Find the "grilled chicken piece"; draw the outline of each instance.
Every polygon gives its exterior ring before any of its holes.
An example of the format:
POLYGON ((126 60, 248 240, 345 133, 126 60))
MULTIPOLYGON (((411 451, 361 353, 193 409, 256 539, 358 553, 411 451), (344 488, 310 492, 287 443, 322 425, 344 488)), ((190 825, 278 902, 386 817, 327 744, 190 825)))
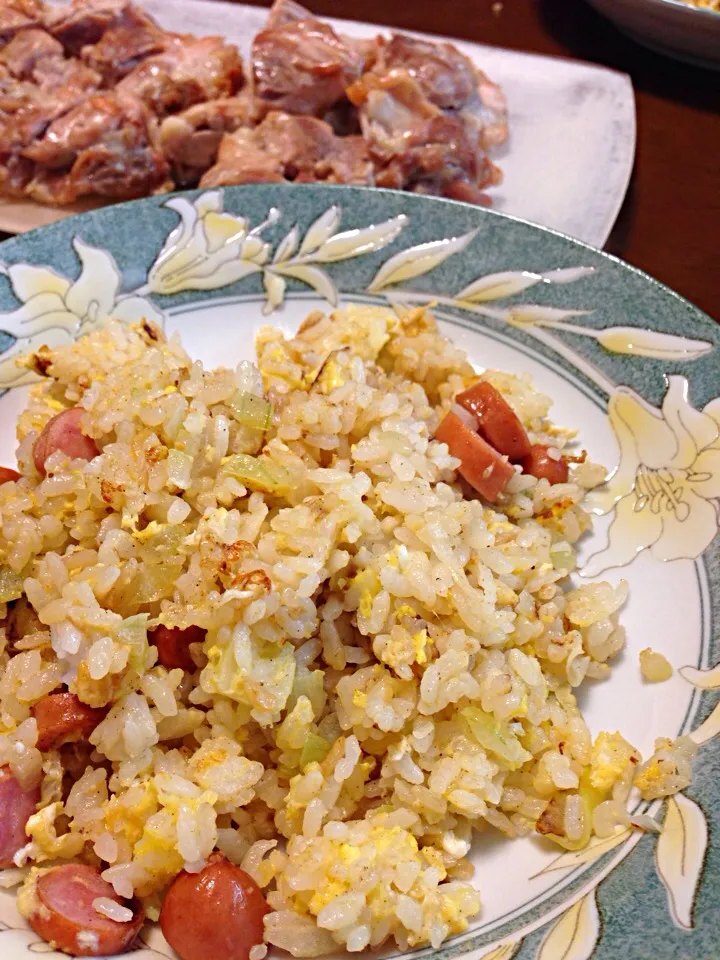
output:
POLYGON ((157 26, 150 15, 135 7, 126 0, 72 0, 71 4, 54 8, 46 15, 45 22, 46 28, 61 42, 68 53, 77 57, 87 45, 97 44, 107 30, 126 22, 157 26))
POLYGON ((0 152, 5 153, 17 148, 29 146, 37 138, 42 136, 49 125, 55 120, 85 98, 86 94, 82 90, 69 88, 60 88, 54 91, 46 91, 37 85, 20 81, 11 77, 6 80, 0 78, 0 152))
POLYGON ((162 53, 174 37, 160 29, 152 20, 132 6, 128 6, 123 12, 120 21, 107 29, 97 43, 82 47, 81 56, 83 61, 102 76, 105 84, 110 88, 148 57, 162 53))
POLYGON ((215 165, 204 174, 200 181, 200 187, 214 187, 239 184, 267 182, 284 182, 283 167, 279 160, 267 154, 255 136, 255 131, 248 128, 240 128, 235 133, 224 135, 221 140, 215 165))
POLYGON ((24 150, 22 155, 37 164, 36 172, 26 191, 29 196, 41 202, 61 205, 71 203, 82 196, 94 194, 119 199, 129 199, 173 188, 168 176, 168 166, 156 143, 155 120, 142 102, 115 92, 90 97, 50 125, 44 137, 24 150))
POLYGON ((2 0, 0 7, 0 47, 9 41, 20 30, 43 26, 44 6, 39 0, 2 0))
POLYGON ((265 29, 276 29, 303 19, 312 18, 312 15, 309 10, 293 0, 275 0, 268 14, 268 18, 266 22, 265 29))
POLYGON ((77 91, 93 92, 99 89, 102 84, 102 77, 96 72, 78 60, 59 56, 53 56, 40 59, 36 64, 32 73, 32 78, 39 87, 44 90, 56 90, 60 88, 65 88, 77 91))
POLYGON ((13 38, 0 52, 0 64, 7 68, 9 72, 19 79, 30 79, 38 62, 49 57, 63 56, 63 49, 61 44, 46 31, 36 28, 18 31, 13 38))
POLYGON ((34 165, 17 153, 10 153, 0 158, 0 195, 9 198, 22 198, 25 194, 25 190, 33 175, 34 165))
POLYGON ((233 132, 240 127, 251 125, 252 101, 248 89, 235 97, 214 100, 194 105, 181 113, 166 118, 161 124, 159 137, 160 147, 172 166, 174 180, 181 185, 194 184, 205 171, 215 164, 219 146, 224 134, 233 132))
POLYGON ((420 88, 429 101, 444 110, 460 109, 468 104, 476 94, 477 81, 475 68, 472 62, 449 43, 430 42, 400 34, 393 34, 388 42, 383 40, 379 41, 378 60, 375 68, 378 73, 394 69, 406 70, 417 82, 420 88))
POLYGON ((325 182, 370 185, 373 178, 372 166, 364 140, 359 136, 337 137, 327 123, 316 118, 292 116, 278 111, 272 111, 255 130, 241 129, 224 137, 220 145, 217 164, 202 177, 200 186, 217 186, 241 183, 286 180, 298 182, 325 182))
MULTIPOLYGON (((13 85, 8 79, 10 75, 22 80, 32 81, 42 90, 56 94, 63 88, 70 87, 88 91, 98 89, 102 82, 101 76, 78 60, 65 58, 62 44, 44 29, 32 28, 17 32, 13 39, 0 51, 0 67, 6 71, 5 93, 13 94, 13 85)), ((17 92, 16 100, 21 101, 26 88, 16 84, 17 92)), ((29 99, 35 100, 43 96, 35 90, 29 99)), ((6 109, 0 105, 0 110, 6 109)))
MULTIPOLYGON (((501 174, 485 153, 482 132, 473 119, 456 110, 444 110, 427 96, 420 79, 405 68, 395 67, 386 70, 381 56, 374 68, 348 90, 349 99, 359 108, 361 128, 376 166, 376 183, 381 186, 445 196, 482 205, 491 203, 483 189, 500 182, 501 174)), ((447 103, 449 92, 440 97, 437 88, 430 92, 447 103)))
MULTIPOLYGON (((4 67, 0 69, 0 193, 15 197, 22 196, 34 173, 34 163, 20 152, 43 136, 47 128, 56 120, 86 98, 88 92, 79 85, 70 85, 61 81, 51 82, 53 78, 48 78, 48 84, 32 83, 16 79, 4 67)), ((33 72, 33 78, 37 80, 39 71, 53 64, 72 66, 72 62, 54 56, 39 61, 33 72)))
POLYGON ((162 117, 185 109, 196 103, 232 96, 245 83, 241 58, 235 46, 228 44, 220 37, 206 37, 198 39, 191 36, 169 35, 169 41, 163 53, 145 60, 120 81, 116 90, 139 98, 157 115, 162 117))
POLYGON ((507 138, 507 105, 500 87, 495 84, 452 44, 427 41, 401 34, 393 34, 388 42, 378 41, 377 61, 373 69, 380 76, 396 69, 404 70, 417 82, 420 89, 430 102, 445 111, 462 113, 464 119, 476 126, 482 147, 487 148, 504 142, 507 138))
POLYGON ((296 3, 279 0, 272 9, 266 28, 256 36, 252 46, 251 60, 254 95, 262 106, 295 114, 321 116, 344 98, 345 89, 360 77, 364 61, 363 46, 340 36, 328 25, 318 20, 296 3))
POLYGON ((5 120, 7 114, 13 114, 23 108, 31 106, 37 98, 39 92, 33 84, 26 82, 19 82, 4 65, 0 65, 0 124, 5 120))

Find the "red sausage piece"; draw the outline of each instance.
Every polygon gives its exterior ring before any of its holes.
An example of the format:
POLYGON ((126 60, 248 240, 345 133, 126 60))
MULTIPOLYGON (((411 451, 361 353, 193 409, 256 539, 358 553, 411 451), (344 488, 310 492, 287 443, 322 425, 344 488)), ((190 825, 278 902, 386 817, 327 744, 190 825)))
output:
POLYGON ((249 875, 223 857, 218 856, 198 874, 181 873, 168 890, 160 914, 160 924, 165 938, 182 960, 247 960, 252 947, 263 942, 264 932, 263 920, 269 909, 259 887, 249 875))
POLYGON ((450 411, 444 418, 435 434, 435 439, 447 444, 451 455, 461 460, 459 472, 469 484, 490 502, 494 502, 505 487, 514 474, 513 466, 481 437, 462 422, 455 412, 450 411))
POLYGON ((46 695, 33 706, 31 711, 37 722, 38 728, 37 748, 42 751, 58 747, 67 743, 86 740, 95 728, 106 716, 107 710, 93 708, 84 703, 73 693, 66 692, 46 695))
POLYGON ((71 459, 91 460, 100 453, 94 441, 83 433, 80 424, 85 412, 82 407, 73 407, 52 418, 46 425, 33 446, 33 459, 38 472, 45 474, 45 461, 59 449, 71 459))
POLYGON ((531 447, 530 454, 521 461, 522 471, 539 479, 547 479, 550 484, 564 483, 568 481, 569 473, 568 465, 564 458, 555 459, 548 454, 549 446, 536 444, 531 447))
POLYGON ((0 485, 9 482, 14 481, 19 479, 21 475, 18 471, 6 467, 0 466, 0 485))
POLYGON ((25 826, 30 816, 34 814, 40 799, 40 787, 25 791, 7 766, 0 768, 0 870, 13 866, 13 857, 28 841, 25 831, 25 826))
POLYGON ((168 669, 178 668, 192 672, 196 667, 189 650, 189 644, 204 641, 206 634, 205 630, 197 626, 192 626, 185 629, 171 628, 161 625, 149 632, 151 641, 158 649, 158 662, 168 669))
POLYGON ((528 436, 521 422, 512 408, 496 388, 486 381, 481 381, 456 396, 456 402, 475 416, 478 421, 480 433, 488 443, 500 453, 508 457, 511 462, 517 462, 530 454, 531 448, 528 436))
POLYGON ((102 878, 98 870, 88 865, 71 863, 52 868, 38 878, 36 887, 37 903, 27 919, 33 930, 46 941, 60 950, 73 956, 106 956, 124 952, 133 944, 144 922, 144 912, 138 901, 125 901, 116 895, 111 885, 102 878), (108 898, 133 910, 133 919, 126 922, 115 921, 97 912, 92 903, 98 898, 108 898))

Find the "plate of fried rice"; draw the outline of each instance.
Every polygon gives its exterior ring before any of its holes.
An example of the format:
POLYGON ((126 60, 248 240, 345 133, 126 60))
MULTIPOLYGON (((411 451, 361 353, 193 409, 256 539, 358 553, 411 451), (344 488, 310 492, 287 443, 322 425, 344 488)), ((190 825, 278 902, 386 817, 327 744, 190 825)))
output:
POLYGON ((642 273, 574 240, 493 212, 434 198, 346 187, 257 185, 150 198, 76 217, 4 243, 0 249, 0 931, 3 960, 26 960, 35 952, 219 960, 382 954, 532 960, 715 956, 720 946, 715 838, 720 822, 717 617, 720 474, 719 334, 711 319, 642 273))

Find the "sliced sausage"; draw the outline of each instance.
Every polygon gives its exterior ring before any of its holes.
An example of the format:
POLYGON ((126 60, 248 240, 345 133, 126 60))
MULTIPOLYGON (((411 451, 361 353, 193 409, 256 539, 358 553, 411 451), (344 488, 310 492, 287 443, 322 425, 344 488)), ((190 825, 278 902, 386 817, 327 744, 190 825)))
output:
POLYGON ((7 766, 0 768, 0 870, 13 866, 13 857, 28 841, 25 831, 27 821, 35 812, 40 799, 40 787, 28 791, 23 788, 7 766))
POLYGON ((473 414, 477 419, 481 436, 501 454, 505 455, 514 463, 529 455, 531 450, 531 445, 527 434, 520 420, 512 408, 497 389, 485 381, 481 381, 456 396, 456 403, 473 414))
POLYGON ((514 474, 513 466, 481 437, 462 422, 455 412, 450 411, 444 418, 435 434, 436 439, 447 444, 451 455, 460 459, 459 474, 486 499, 492 503, 496 500, 514 474))
POLYGON ((107 710, 93 708, 82 702, 75 694, 67 692, 44 695, 30 710, 37 721, 38 731, 37 748, 42 751, 52 749, 71 742, 87 740, 94 729, 106 716, 107 710))
POLYGON ((197 669, 188 648, 191 643, 203 643, 207 631, 197 626, 192 626, 185 629, 167 627, 161 625, 149 632, 151 641, 158 649, 158 662, 163 666, 169 669, 179 668, 191 672, 197 669))
POLYGON ((555 459, 548 454, 549 446, 536 444, 531 447, 530 454, 519 462, 524 472, 540 479, 547 479, 550 484, 564 483, 568 481, 569 474, 568 463, 564 458, 555 459))
POLYGON ((17 471, 11 468, 0 466, 0 486, 2 484, 20 479, 21 474, 17 471))
POLYGON ((144 922, 144 912, 138 901, 125 901, 115 894, 113 887, 103 879, 96 868, 83 864, 69 863, 49 869, 37 878, 35 900, 26 919, 35 932, 58 949, 73 956, 106 956, 124 952, 133 944, 144 922), (93 903, 99 898, 107 898, 132 911, 132 919, 125 922, 112 919, 97 911, 93 903))
POLYGON ((33 458, 36 468, 41 474, 45 474, 45 463, 52 454, 59 450, 72 459, 91 460, 100 453, 93 439, 82 433, 81 421, 85 411, 80 407, 73 407, 52 418, 46 425, 33 446, 33 458))
POLYGON ((182 960, 247 960, 252 947, 263 942, 264 932, 263 920, 269 909, 259 887, 247 873, 220 855, 216 855, 208 865, 197 874, 181 873, 168 890, 160 914, 160 924, 165 938, 182 960))

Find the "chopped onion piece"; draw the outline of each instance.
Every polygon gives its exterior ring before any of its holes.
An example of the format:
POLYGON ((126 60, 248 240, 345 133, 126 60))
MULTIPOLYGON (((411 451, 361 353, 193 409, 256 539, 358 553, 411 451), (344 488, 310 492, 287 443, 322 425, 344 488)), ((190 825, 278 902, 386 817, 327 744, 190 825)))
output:
POLYGON ((262 491, 278 494, 283 494, 291 490, 291 477, 288 471, 283 467, 266 457, 255 457, 244 454, 237 454, 228 458, 222 466, 223 471, 239 480, 248 487, 262 491))
POLYGON ((477 707, 469 706, 459 711, 467 723, 473 736, 482 747, 499 757, 508 769, 515 770, 522 766, 525 762, 532 759, 532 754, 524 749, 507 722, 498 719, 477 707))
POLYGON ((653 683, 663 682, 669 679, 673 673, 673 669, 670 663, 664 655, 655 651, 648 647, 641 651, 639 655, 640 666, 642 674, 646 681, 653 683))
POLYGON ((185 489, 190 486, 193 463, 193 458, 181 451, 172 448, 169 452, 167 460, 168 468, 168 482, 181 489, 185 489))
POLYGON ((550 552, 550 556, 554 569, 559 570, 563 569, 569 573, 575 570, 576 564, 576 557, 574 549, 566 541, 562 541, 552 545, 550 552))
POLYGON ((303 770, 312 762, 322 762, 326 757, 331 749, 331 745, 328 741, 310 731, 305 740, 300 759, 300 769, 303 770))
POLYGON ((269 428, 272 416, 272 407, 270 403, 260 396, 244 391, 237 391, 228 404, 235 420, 244 426, 263 431, 269 428))

